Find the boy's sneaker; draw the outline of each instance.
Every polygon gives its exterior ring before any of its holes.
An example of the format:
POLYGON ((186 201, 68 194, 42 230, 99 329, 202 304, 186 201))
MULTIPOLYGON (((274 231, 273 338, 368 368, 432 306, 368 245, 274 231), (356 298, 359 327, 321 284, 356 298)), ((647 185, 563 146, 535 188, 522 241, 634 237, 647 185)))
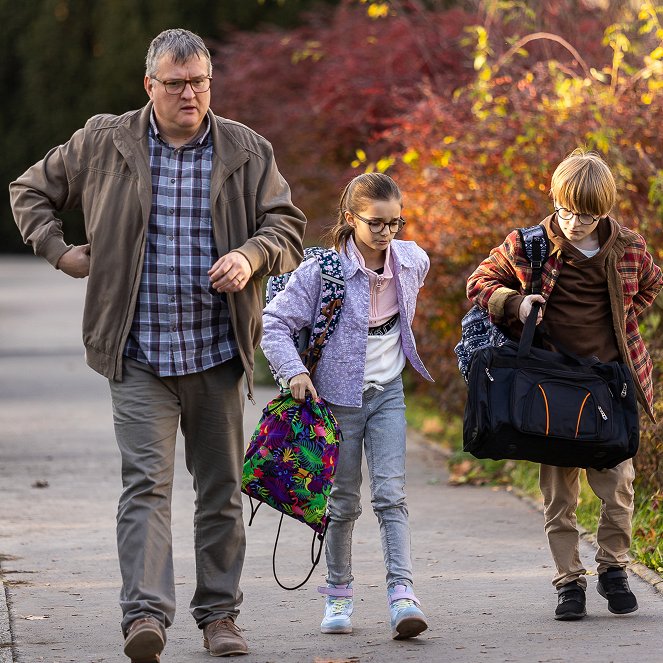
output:
POLYGON ((619 567, 611 567, 599 575, 597 590, 599 594, 608 600, 608 610, 614 614, 627 614, 636 611, 638 607, 637 599, 630 589, 626 571, 619 567))
POLYGON ((329 583, 326 587, 318 587, 318 591, 322 594, 326 595, 325 610, 323 619, 321 623, 320 629, 322 633, 333 634, 347 634, 352 633, 352 624, 350 618, 353 612, 353 591, 351 584, 338 586, 329 583))
POLYGON ((412 588, 406 585, 396 585, 389 588, 387 595, 391 619, 392 638, 397 640, 415 637, 428 628, 428 625, 424 614, 419 607, 419 602, 414 593, 412 588))
POLYGON ((558 589, 558 604, 555 611, 555 619, 565 621, 578 620, 586 616, 586 592, 575 580, 564 585, 558 589))

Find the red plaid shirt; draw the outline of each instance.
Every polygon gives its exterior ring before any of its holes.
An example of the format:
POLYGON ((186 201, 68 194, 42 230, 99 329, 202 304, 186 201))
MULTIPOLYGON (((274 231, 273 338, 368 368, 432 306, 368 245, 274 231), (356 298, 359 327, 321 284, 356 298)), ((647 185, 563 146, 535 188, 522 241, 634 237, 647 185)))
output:
MULTIPOLYGON (((646 409, 650 417, 654 420, 653 405, 652 362, 639 331, 637 316, 652 304, 663 284, 663 274, 647 250, 644 237, 630 230, 620 226, 619 235, 606 260, 606 267, 611 307, 614 312, 622 312, 618 319, 622 322, 615 330, 618 345, 624 361, 629 366, 635 382, 640 402, 646 409)), ((467 294, 470 300, 488 310, 494 323, 505 322, 505 304, 508 298, 516 294, 525 295, 528 291, 532 276, 532 271, 518 232, 513 230, 501 245, 491 250, 489 257, 485 259, 468 279, 467 294)), ((556 283, 563 265, 561 250, 554 250, 542 269, 542 296, 547 299, 556 283)), ((550 232, 551 215, 541 223, 550 232)))

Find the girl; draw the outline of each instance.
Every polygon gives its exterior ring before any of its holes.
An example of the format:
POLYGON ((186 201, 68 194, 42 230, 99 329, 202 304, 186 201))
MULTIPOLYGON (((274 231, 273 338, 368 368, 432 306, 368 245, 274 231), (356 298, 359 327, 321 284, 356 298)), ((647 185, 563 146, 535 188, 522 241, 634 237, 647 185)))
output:
POLYGON ((429 267, 428 255, 413 242, 393 239, 406 223, 401 215, 403 198, 397 184, 386 174, 368 173, 355 177, 344 190, 340 200, 337 223, 330 232, 334 247, 339 253, 345 277, 345 296, 339 323, 324 350, 312 381, 290 337, 293 332, 309 327, 320 309, 321 286, 317 260, 307 260, 293 273, 285 289, 265 308, 262 350, 271 364, 288 384, 294 399, 304 400, 307 392, 328 401, 343 433, 335 481, 329 501, 329 524, 326 538, 327 586, 318 590, 327 597, 321 628, 322 633, 351 633, 353 605, 351 554, 353 525, 361 512, 360 497, 362 446, 366 452, 373 508, 379 523, 386 571, 387 595, 393 639, 415 637, 428 627, 413 590, 409 524, 405 490, 406 429, 404 396, 401 375, 407 357, 423 378, 433 381, 418 355, 411 326, 415 311, 417 295, 429 267))
MULTIPOLYGON (((628 365, 632 373, 639 401, 653 419, 652 364, 638 328, 638 317, 655 299, 663 284, 663 275, 647 250, 644 238, 622 226, 608 215, 616 200, 616 185, 608 166, 598 155, 578 149, 561 162, 552 176, 551 193, 555 212, 542 221, 551 245, 551 255, 542 272, 542 294, 525 295, 531 274, 525 251, 516 231, 507 236, 503 244, 493 250, 468 279, 467 297, 489 311, 495 323, 518 324, 526 320, 535 301, 545 305, 537 314, 538 320, 545 319, 547 331, 560 345, 581 356, 596 356, 603 362, 620 361, 628 365)), ((587 481, 602 503, 597 532, 598 593, 608 600, 608 610, 616 615, 637 611, 637 601, 629 586, 625 569, 631 542, 634 468, 630 459, 609 470, 587 469, 587 481)), ((586 571, 579 557, 579 534, 576 524, 580 469, 540 465, 540 485, 544 500, 545 529, 557 572, 552 581, 558 593, 555 620, 578 620, 586 615, 586 571)))

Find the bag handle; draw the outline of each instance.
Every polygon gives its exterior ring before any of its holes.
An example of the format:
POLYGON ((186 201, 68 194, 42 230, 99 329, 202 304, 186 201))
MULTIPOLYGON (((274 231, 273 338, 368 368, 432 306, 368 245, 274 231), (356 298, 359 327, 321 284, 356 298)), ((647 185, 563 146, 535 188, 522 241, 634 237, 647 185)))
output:
POLYGON ((272 559, 273 575, 278 585, 285 590, 295 590, 300 588, 307 583, 320 560, 328 524, 329 520, 326 521, 324 530, 321 534, 314 532, 311 547, 311 556, 312 566, 304 580, 294 586, 285 586, 279 579, 276 570, 276 551, 284 515, 282 512, 274 546, 272 559), (319 547, 316 555, 315 551, 315 541, 317 537, 319 540, 319 547))
POLYGON ((519 342, 517 355, 520 360, 530 355, 534 337, 537 330, 540 334, 540 336, 553 345, 559 353, 572 360, 580 366, 591 366, 599 362, 598 358, 594 357, 590 358, 584 358, 570 351, 561 345, 552 338, 544 327, 540 323, 538 331, 537 329, 536 320, 542 305, 539 301, 532 303, 532 308, 524 325, 523 331, 519 342))

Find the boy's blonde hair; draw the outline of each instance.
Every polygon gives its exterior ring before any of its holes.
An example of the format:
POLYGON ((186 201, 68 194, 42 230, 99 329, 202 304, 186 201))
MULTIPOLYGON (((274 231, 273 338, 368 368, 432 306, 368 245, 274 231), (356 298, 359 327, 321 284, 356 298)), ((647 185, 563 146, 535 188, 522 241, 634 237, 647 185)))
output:
POLYGON ((614 178, 607 164, 597 153, 577 148, 558 165, 552 176, 550 194, 558 205, 576 213, 587 214, 597 217, 607 216, 616 201, 616 186, 614 178))

